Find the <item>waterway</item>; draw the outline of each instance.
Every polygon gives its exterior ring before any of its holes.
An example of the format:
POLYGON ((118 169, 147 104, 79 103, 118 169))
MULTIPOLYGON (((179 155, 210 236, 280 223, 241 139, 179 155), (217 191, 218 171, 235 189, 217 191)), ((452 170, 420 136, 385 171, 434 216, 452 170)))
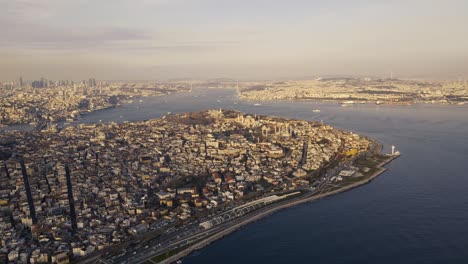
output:
POLYGON ((238 100, 233 89, 195 89, 192 94, 176 94, 160 97, 147 98, 113 109, 108 109, 88 114, 80 119, 78 123, 117 122, 142 120, 160 117, 168 113, 195 111, 213 108, 237 109, 244 112, 320 121, 337 127, 373 137, 386 145, 385 152, 393 144, 403 155, 388 166, 389 170, 369 184, 347 192, 318 201, 283 210, 259 221, 248 225, 234 233, 185 258, 183 263, 393 263, 468 263, 468 106, 431 105, 394 106, 368 104, 343 107, 335 103, 303 102, 251 102, 238 100), (320 113, 312 111, 320 108, 320 113))

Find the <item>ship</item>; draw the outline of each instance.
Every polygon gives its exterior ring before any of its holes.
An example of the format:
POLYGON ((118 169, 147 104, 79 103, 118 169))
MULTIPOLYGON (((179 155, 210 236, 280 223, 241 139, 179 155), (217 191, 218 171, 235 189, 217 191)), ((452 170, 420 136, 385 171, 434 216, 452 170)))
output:
POLYGON ((318 113, 322 112, 321 111, 320 109, 315 109, 311 112, 318 113))
POLYGON ((343 101, 341 104, 342 107, 346 107, 354 104, 356 103, 353 101, 343 101))

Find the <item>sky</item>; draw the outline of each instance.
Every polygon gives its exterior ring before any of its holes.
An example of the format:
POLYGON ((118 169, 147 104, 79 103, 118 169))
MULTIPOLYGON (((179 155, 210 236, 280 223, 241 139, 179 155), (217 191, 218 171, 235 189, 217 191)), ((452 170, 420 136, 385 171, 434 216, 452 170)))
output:
POLYGON ((179 78, 201 79, 218 78, 249 79, 289 79, 331 75, 388 76, 391 71, 396 78, 468 78, 468 0, 248 0, 17 0, 0 0, 0 80, 35 79, 41 78, 79 80, 93 77, 100 80, 149 80, 179 78))

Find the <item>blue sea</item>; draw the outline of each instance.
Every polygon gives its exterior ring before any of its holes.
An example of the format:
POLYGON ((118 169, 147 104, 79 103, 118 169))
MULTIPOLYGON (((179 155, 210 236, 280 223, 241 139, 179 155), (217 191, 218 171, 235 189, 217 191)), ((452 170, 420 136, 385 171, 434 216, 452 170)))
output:
POLYGON ((367 185, 325 199, 283 210, 246 226, 226 237, 183 259, 183 263, 388 263, 468 263, 468 106, 424 105, 394 106, 367 104, 342 107, 336 103, 302 102, 285 101, 277 102, 248 102, 237 99, 233 89, 195 89, 192 94, 176 94, 159 97, 143 98, 141 103, 137 100, 120 108, 103 110, 81 117, 80 123, 135 121, 160 117, 168 113, 195 111, 213 108, 236 109, 244 112, 319 121, 344 129, 373 137, 383 143, 387 152, 393 144, 402 153, 401 157, 388 165, 389 170, 367 185), (320 113, 312 112, 319 108, 320 113))

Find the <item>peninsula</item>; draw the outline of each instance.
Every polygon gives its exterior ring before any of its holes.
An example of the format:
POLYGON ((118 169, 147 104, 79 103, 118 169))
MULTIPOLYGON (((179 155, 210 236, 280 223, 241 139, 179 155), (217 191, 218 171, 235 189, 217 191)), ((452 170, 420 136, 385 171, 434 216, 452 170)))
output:
POLYGON ((380 155, 381 145, 366 137, 340 130, 321 123, 275 117, 252 115, 230 110, 209 110, 201 112, 168 115, 158 119, 145 121, 71 126, 60 130, 54 128, 37 132, 8 131, 0 134, 0 149, 3 166, 0 170, 0 223, 2 247, 1 252, 11 261, 25 259, 35 263, 79 261, 85 263, 111 263, 168 262, 176 260, 189 252, 225 235, 242 225, 285 207, 320 198, 356 187, 369 181, 385 170, 381 166, 399 155, 396 151, 389 155, 380 155))

